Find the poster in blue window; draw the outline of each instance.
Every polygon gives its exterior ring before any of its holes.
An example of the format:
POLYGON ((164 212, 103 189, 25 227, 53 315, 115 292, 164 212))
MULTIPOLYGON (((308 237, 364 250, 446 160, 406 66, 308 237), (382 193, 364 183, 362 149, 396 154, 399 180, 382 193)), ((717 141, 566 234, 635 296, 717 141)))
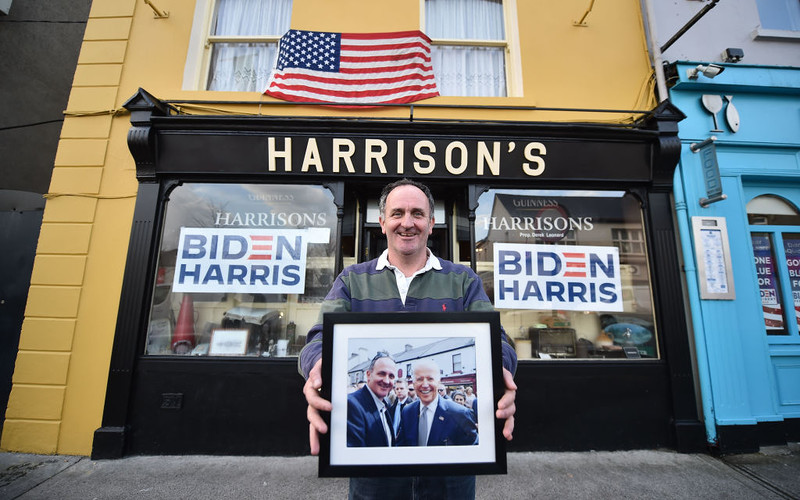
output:
POLYGON ((795 317, 799 328, 800 326, 800 235, 794 235, 796 239, 790 239, 791 235, 784 235, 784 247, 790 282, 795 313, 795 317))
POLYGON ((778 333, 774 330, 784 330, 782 305, 776 276, 771 239, 768 235, 751 234, 754 252, 754 257, 764 317, 765 326, 768 332, 778 333))

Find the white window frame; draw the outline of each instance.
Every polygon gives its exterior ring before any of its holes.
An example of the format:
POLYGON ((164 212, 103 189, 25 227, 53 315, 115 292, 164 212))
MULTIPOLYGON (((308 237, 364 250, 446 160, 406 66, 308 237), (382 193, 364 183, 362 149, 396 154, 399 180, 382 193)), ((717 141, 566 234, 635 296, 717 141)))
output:
POLYGON ((182 90, 194 90, 207 91, 208 79, 214 43, 278 43, 282 34, 278 34, 267 36, 214 36, 210 35, 216 0, 197 0, 194 15, 182 86, 182 90))
MULTIPOLYGON (((519 47, 519 32, 517 20, 517 7, 516 0, 501 0, 503 5, 505 40, 477 40, 455 39, 431 39, 432 45, 443 45, 469 47, 473 46, 492 47, 500 47, 504 48, 505 64, 506 97, 523 97, 522 74, 522 66, 519 47)), ((426 25, 425 14, 425 0, 420 0, 420 24, 422 31, 427 33, 425 29, 426 25)), ((460 98, 468 97, 475 98, 470 96, 445 96, 460 98)))

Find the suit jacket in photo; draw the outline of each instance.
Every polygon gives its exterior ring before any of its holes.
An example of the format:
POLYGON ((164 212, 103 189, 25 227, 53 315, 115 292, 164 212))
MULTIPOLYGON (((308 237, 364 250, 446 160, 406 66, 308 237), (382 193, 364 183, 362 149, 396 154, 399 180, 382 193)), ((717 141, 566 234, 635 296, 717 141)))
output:
MULTIPOLYGON (((387 441, 387 436, 377 406, 366 385, 360 389, 348 395, 347 428, 347 447, 371 447, 390 446, 394 444, 387 441)), ((387 421, 391 430, 392 426, 391 416, 387 410, 387 421)))
MULTIPOLYGON (((446 400, 438 396, 438 403, 428 437, 427 446, 477 445, 478 441, 477 427, 470 410, 463 406, 450 400, 446 400)), ((419 400, 415 400, 412 404, 408 405, 403 409, 400 427, 397 438, 397 446, 417 446, 420 404, 419 400)))
MULTIPOLYGON (((408 396, 402 404, 401 404, 397 398, 395 398, 394 402, 390 405, 389 410, 394 426, 399 426, 402 421, 402 410, 413 402, 408 396), (397 413, 397 408, 399 404, 401 413, 397 413)), ((399 433, 399 428, 397 430, 399 433)))

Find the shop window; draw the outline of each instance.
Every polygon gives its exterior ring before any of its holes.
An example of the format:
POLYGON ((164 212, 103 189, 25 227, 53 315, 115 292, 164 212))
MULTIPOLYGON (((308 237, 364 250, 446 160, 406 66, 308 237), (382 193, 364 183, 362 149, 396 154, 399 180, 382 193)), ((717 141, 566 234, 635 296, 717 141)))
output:
POLYGON ((555 360, 658 359, 659 353, 641 205, 636 198, 621 191, 581 191, 492 189, 481 195, 476 213, 477 270, 495 307, 501 314, 501 322, 507 333, 514 338, 520 359, 555 360))
POLYGON ((800 31, 800 2, 797 0, 756 0, 761 27, 766 29, 788 31, 800 31))
POLYGON ((512 6, 510 0, 431 0, 425 0, 424 24, 426 34, 432 39, 432 61, 440 94, 444 96, 506 96, 512 94, 509 90, 509 74, 515 65, 510 63, 511 45, 508 39, 515 35, 516 27, 506 26, 506 19, 513 19, 514 13, 507 15, 506 9, 511 10, 512 6))
POLYGON ((800 328, 800 212, 795 205, 783 197, 769 194, 755 197, 747 205, 747 211, 755 266, 761 300, 765 330, 768 335, 797 335, 800 328))
POLYGON ((296 355, 305 343, 304 335, 316 321, 321 303, 335 277, 337 211, 330 191, 320 186, 299 185, 217 184, 185 183, 171 191, 166 207, 145 350, 147 355, 254 356, 269 358, 296 355))
POLYGON ((200 0, 197 4, 191 44, 184 80, 184 88, 226 91, 238 91, 263 92, 266 88, 276 57, 279 39, 289 29, 293 0, 200 0))

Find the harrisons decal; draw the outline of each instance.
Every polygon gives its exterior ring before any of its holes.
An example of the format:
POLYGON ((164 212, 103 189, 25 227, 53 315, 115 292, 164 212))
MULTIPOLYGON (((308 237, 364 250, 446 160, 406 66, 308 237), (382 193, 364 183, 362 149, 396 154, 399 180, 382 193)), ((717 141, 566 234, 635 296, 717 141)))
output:
POLYGON ((494 296, 496 308, 613 311, 623 311, 623 306, 618 249, 614 247, 598 246, 577 246, 494 243, 494 296))
POLYGON ((174 292, 245 293, 304 293, 307 247, 308 243, 328 243, 330 236, 329 228, 294 229, 216 228, 199 228, 181 227, 173 286, 174 292))

